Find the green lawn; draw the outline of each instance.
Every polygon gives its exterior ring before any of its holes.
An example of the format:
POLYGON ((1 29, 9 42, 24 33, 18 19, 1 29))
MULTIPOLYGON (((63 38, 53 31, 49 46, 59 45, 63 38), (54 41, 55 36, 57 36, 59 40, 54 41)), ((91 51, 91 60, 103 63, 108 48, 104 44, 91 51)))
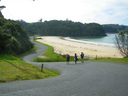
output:
POLYGON ((5 82, 15 81, 24 80, 28 80, 41 79, 48 78, 60 75, 60 73, 56 71, 52 70, 45 70, 44 68, 43 72, 41 72, 41 68, 35 66, 27 63, 22 60, 19 58, 15 57, 11 55, 0 55, 0 83, 5 82))

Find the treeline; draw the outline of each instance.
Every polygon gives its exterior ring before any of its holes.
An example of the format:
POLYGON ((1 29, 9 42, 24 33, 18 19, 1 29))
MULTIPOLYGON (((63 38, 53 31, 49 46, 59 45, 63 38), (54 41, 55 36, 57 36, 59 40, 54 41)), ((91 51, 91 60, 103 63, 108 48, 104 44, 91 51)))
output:
POLYGON ((58 20, 54 20, 42 22, 30 23, 26 23, 26 22, 22 20, 20 21, 16 21, 18 22, 23 26, 30 35, 34 35, 34 34, 46 36, 78 36, 76 37, 81 36, 106 36, 106 33, 104 29, 100 24, 94 23, 84 24, 79 22, 75 22, 67 20, 66 21, 58 20))
POLYGON ((30 41, 27 33, 21 26, 21 25, 12 21, 8 21, 1 17, 0 18, 0 54, 8 53, 9 54, 18 55, 23 53, 31 49, 32 47, 33 49, 33 45, 30 41))
POLYGON ((128 26, 115 24, 104 24, 106 25, 102 25, 106 32, 109 33, 118 33, 119 31, 128 32, 128 26))

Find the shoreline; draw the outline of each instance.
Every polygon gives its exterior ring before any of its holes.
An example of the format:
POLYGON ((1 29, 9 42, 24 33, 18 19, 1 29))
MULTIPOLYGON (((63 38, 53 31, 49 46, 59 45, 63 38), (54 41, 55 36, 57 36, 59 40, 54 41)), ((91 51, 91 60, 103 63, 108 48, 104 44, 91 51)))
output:
POLYGON ((117 47, 113 45, 115 44, 104 43, 100 43, 88 41, 86 41, 74 39, 70 37, 66 37, 63 39, 67 40, 77 42, 88 44, 90 44, 100 46, 112 47, 116 48, 117 47))
POLYGON ((83 52, 85 56, 95 58, 97 54, 97 57, 110 58, 123 58, 123 57, 117 49, 118 48, 107 46, 98 45, 85 43, 73 41, 65 39, 67 37, 53 36, 40 36, 36 38, 41 38, 36 40, 45 44, 47 44, 53 47, 55 53, 57 53, 63 55, 69 54, 70 56, 74 56, 74 55, 76 52, 79 58, 82 51, 83 52))

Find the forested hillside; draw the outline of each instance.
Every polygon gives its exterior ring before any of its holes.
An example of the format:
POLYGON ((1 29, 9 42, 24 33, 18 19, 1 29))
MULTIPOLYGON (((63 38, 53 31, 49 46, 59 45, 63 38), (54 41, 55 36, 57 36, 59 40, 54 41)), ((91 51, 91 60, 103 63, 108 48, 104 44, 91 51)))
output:
POLYGON ((46 36, 78 36, 76 37, 81 36, 106 36, 106 33, 104 29, 100 24, 94 23, 85 24, 78 22, 68 21, 70 20, 62 21, 54 20, 42 22, 31 23, 27 23, 21 20, 22 21, 18 21, 27 31, 30 35, 34 35, 34 34, 46 36))
POLYGON ((0 54, 6 53, 11 54, 18 54, 16 55, 23 53, 27 51, 33 47, 33 45, 30 41, 26 31, 23 29, 19 23, 16 23, 12 21, 10 22, 6 20, 2 17, 0 17, 0 54))
POLYGON ((128 26, 121 25, 115 24, 104 24, 106 25, 102 25, 106 32, 109 33, 117 33, 122 30, 122 31, 127 32, 128 32, 128 26))

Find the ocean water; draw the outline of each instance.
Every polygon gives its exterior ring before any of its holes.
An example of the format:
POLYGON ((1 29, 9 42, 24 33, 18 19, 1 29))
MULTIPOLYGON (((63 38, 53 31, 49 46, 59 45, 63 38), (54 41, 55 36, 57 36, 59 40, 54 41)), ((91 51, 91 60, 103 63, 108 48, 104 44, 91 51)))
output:
POLYGON ((73 38, 69 37, 66 37, 67 40, 71 40, 72 41, 86 43, 98 45, 109 46, 115 47, 115 35, 118 35, 116 34, 107 34, 107 36, 101 37, 71 37, 73 38))

